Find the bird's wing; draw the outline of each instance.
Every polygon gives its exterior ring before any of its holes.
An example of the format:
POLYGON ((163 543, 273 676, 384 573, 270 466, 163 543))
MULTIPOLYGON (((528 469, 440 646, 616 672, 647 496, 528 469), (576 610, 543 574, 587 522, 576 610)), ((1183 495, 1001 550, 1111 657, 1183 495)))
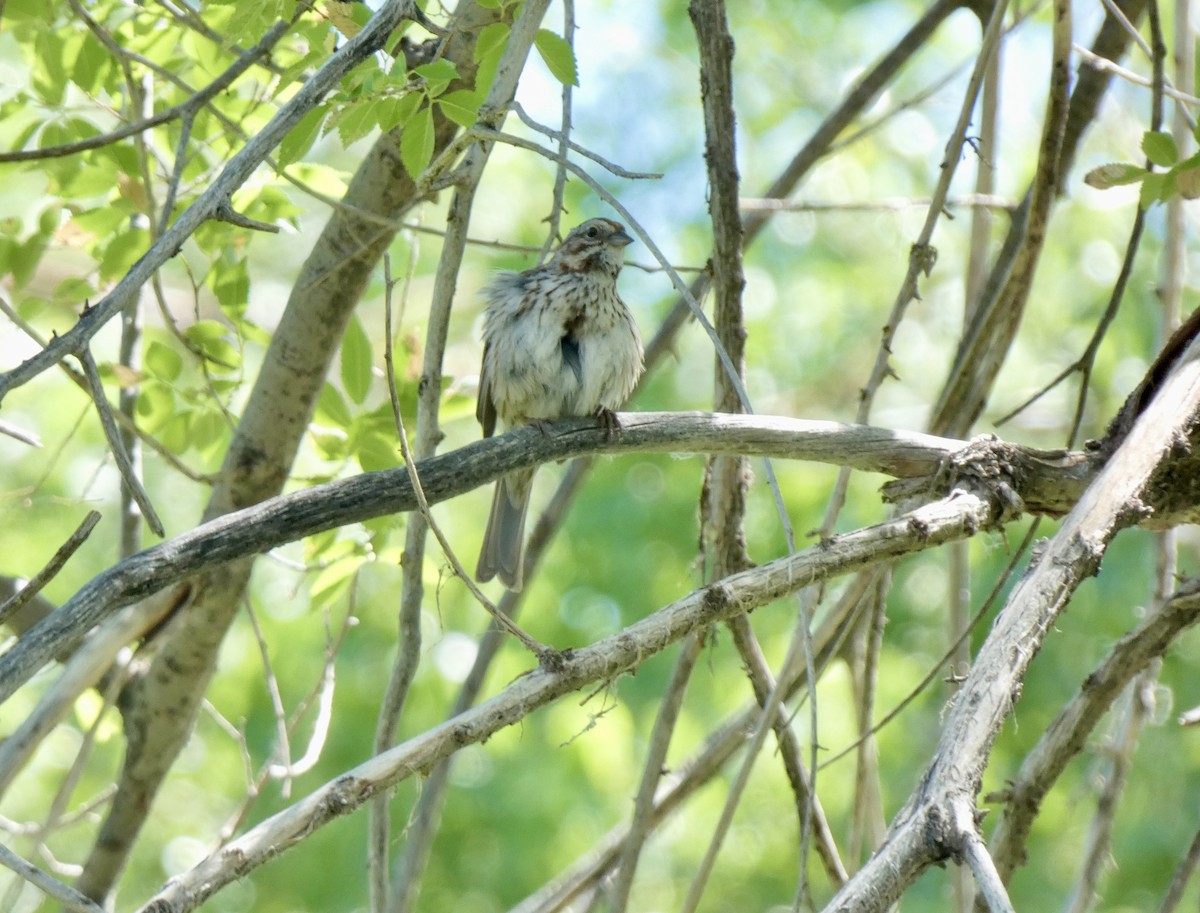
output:
POLYGON ((482 362, 477 399, 476 417, 482 427, 484 439, 490 437, 494 434, 497 417, 494 401, 492 397, 490 373, 488 366, 489 345, 485 344, 482 362))

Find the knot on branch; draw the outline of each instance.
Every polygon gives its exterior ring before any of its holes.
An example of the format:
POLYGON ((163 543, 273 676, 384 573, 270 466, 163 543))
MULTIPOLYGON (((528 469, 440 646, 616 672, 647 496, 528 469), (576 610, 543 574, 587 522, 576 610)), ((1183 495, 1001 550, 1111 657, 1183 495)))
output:
POLYGON ((993 522, 1000 523, 1013 519, 1026 511, 1021 492, 1020 448, 1005 442, 992 435, 981 435, 971 440, 968 444, 945 459, 932 480, 933 491, 940 497, 947 497, 956 490, 965 490, 984 498, 992 506, 993 522))

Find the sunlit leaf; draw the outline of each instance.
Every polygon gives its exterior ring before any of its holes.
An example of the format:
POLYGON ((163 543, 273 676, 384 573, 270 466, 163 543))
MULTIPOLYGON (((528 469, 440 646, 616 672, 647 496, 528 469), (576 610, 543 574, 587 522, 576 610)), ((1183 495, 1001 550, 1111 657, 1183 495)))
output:
POLYGON ((1178 161, 1179 155, 1178 149, 1171 134, 1159 131, 1148 131, 1143 136, 1141 146, 1147 157, 1152 163, 1161 167, 1170 167, 1178 161))
POLYGON ((152 341, 147 347, 143 360, 145 372, 166 382, 172 382, 178 378, 182 370, 182 358, 175 350, 157 341, 152 341))
POLYGON ((479 63, 487 57, 500 53, 507 41, 510 31, 509 24, 498 22, 485 26, 480 32, 475 46, 474 55, 475 62, 479 63))
POLYGON ((446 117, 463 127, 470 127, 474 125, 477 119, 480 100, 476 92, 469 90, 457 90, 438 97, 436 103, 446 117))
POLYGON ((575 55, 569 43, 562 37, 546 29, 540 29, 535 36, 535 47, 553 75, 563 84, 577 86, 578 79, 575 55))

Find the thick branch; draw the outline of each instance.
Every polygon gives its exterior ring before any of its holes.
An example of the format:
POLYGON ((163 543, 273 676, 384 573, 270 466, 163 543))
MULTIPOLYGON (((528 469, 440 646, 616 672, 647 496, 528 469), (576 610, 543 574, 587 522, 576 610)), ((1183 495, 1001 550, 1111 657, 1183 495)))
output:
POLYGON ((1024 847, 1035 817, 1045 796, 1071 760, 1082 751, 1090 734, 1131 680, 1156 657, 1161 656, 1182 632, 1200 620, 1200 580, 1194 579, 1183 586, 1168 600, 1148 615, 1145 620, 1116 643, 1107 656, 1083 682, 1077 695, 1062 710, 1026 758, 1013 782, 1002 797, 1006 804, 1005 812, 991 840, 992 854, 1001 875, 1006 881, 1017 866, 1025 861, 1024 847))
MULTIPOLYGON (((685 453, 737 453, 824 462, 909 478, 934 474, 948 456, 964 448, 963 441, 870 427, 772 417, 693 413, 628 413, 621 416, 623 434, 610 440, 590 418, 559 422, 547 432, 525 428, 420 462, 417 467, 428 502, 433 505, 471 490, 513 470, 591 453, 658 452, 685 453)), ((120 607, 208 568, 260 553, 308 535, 384 515, 412 510, 416 504, 406 468, 359 475, 286 495, 219 517, 122 561, 88 583, 59 610, 33 627, 0 660, 0 701, 8 699, 18 687, 60 651, 120 607)), ((1030 450, 1006 446, 1016 466, 1010 481, 1027 509, 1060 513, 1082 492, 1095 469, 1088 455, 1030 450)))
POLYGON ((1200 408, 1200 345, 1194 345, 1173 372, 1120 447, 1066 519, 1009 598, 948 715, 941 738, 925 776, 895 820, 886 842, 830 904, 827 911, 883 910, 896 901, 922 870, 955 854, 956 848, 946 842, 946 824, 960 802, 974 802, 996 734, 1012 709, 1029 666, 1056 619, 1081 581, 1095 573, 1112 537, 1145 509, 1139 498, 1155 470, 1167 459, 1200 408))

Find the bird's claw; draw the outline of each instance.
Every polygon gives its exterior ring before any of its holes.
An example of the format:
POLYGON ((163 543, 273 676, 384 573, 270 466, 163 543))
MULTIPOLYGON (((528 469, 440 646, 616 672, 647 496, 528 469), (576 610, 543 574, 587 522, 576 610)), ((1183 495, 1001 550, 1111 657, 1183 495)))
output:
POLYGON ((618 435, 622 431, 619 419, 616 412, 604 407, 597 410, 596 416, 599 426, 604 433, 606 438, 610 440, 618 435))

